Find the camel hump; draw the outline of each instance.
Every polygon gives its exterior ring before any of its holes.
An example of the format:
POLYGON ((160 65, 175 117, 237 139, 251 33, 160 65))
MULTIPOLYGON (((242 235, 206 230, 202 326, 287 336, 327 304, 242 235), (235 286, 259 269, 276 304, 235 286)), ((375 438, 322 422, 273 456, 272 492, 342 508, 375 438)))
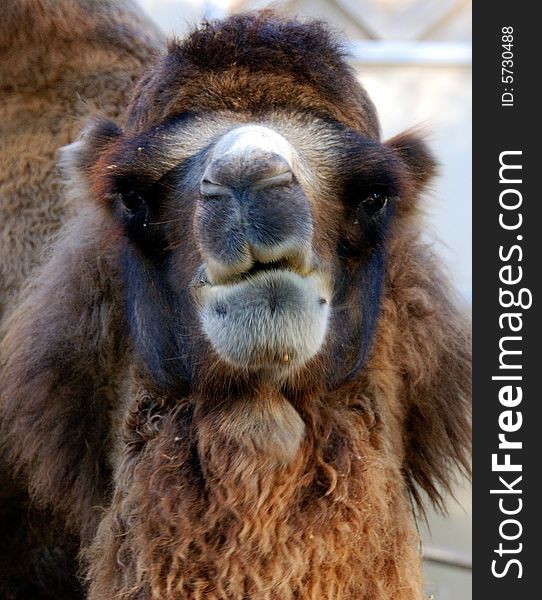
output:
POLYGON ((144 64, 155 54, 161 50, 164 42, 161 32, 133 0, 3 0, 0 12, 0 87, 4 92, 13 89, 30 88, 37 89, 74 74, 87 72, 108 55, 110 62, 123 61, 137 61, 144 64))
POLYGON ((132 0, 0 0, 0 162, 2 169, 0 176, 0 256, 7 258, 0 260, 0 317, 13 301, 26 277, 40 260, 42 249, 74 210, 72 201, 62 190, 61 177, 57 167, 58 152, 61 147, 74 141, 89 118, 99 115, 116 120, 130 99, 136 83, 162 47, 162 35, 132 0))

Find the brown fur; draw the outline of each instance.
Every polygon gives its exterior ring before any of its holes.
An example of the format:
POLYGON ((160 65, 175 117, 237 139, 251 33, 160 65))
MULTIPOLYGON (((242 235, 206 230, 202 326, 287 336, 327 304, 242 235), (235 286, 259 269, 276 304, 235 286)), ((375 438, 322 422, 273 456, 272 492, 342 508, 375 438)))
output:
MULTIPOLYGON (((278 469, 269 455, 243 440, 239 442, 221 432, 220 420, 214 412, 203 414, 189 401, 183 401, 160 422, 159 430, 133 435, 142 428, 129 420, 127 445, 118 476, 129 484, 116 494, 111 509, 100 527, 91 556, 91 598, 102 598, 115 593, 121 597, 218 599, 229 598, 273 599, 318 598, 419 598, 420 582, 418 544, 412 525, 410 507, 395 460, 390 455, 377 422, 368 420, 364 410, 353 412, 362 400, 340 398, 325 403, 308 397, 308 406, 300 412, 309 430, 302 450, 291 464, 278 469), (189 431, 189 439, 178 440, 178 430, 189 431), (115 566, 115 557, 127 567, 120 572, 115 566), (195 462, 193 447, 197 448, 200 465, 195 462), (142 437, 147 440, 141 453, 142 437)), ((140 421, 139 410, 131 418, 140 421)))
POLYGON ((354 72, 345 63, 342 49, 323 23, 316 21, 306 23, 301 27, 293 21, 279 19, 269 10, 251 14, 234 16, 225 23, 206 23, 185 40, 170 42, 167 54, 155 70, 142 80, 138 87, 137 99, 130 113, 128 130, 143 129, 176 113, 187 111, 228 110, 244 111, 289 106, 298 110, 308 108, 336 119, 373 137, 379 136, 379 127, 374 106, 365 91, 358 85, 354 72), (275 31, 271 35, 265 26, 271 17, 275 31))
MULTIPOLYGON (((6 0, 2 3, 0 25, 0 160, 0 320, 9 312, 33 268, 43 259, 42 255, 54 234, 76 211, 72 196, 65 196, 57 164, 57 149, 77 138, 83 119, 98 113, 117 119, 144 67, 158 51, 162 41, 152 25, 127 4, 102 1, 6 0)), ((0 455, 0 531, 0 597, 7 599, 75 598, 83 594, 75 577, 78 535, 65 535, 64 519, 51 519, 50 510, 28 507, 27 483, 13 480, 0 455)), ((30 421, 46 414, 51 427, 61 424, 38 402, 27 407, 34 410, 33 416, 20 405, 20 418, 26 418, 22 442, 34 456, 44 453, 43 441, 34 437, 30 421)), ((63 497, 64 484, 53 474, 58 444, 34 478, 31 488, 55 489, 57 497, 63 497)), ((63 422, 65 439, 75 433, 64 410, 58 406, 57 418, 63 422)), ((97 476, 93 461, 86 472, 79 462, 72 468, 89 481, 97 476)), ((81 500, 87 505, 97 504, 96 499, 84 494, 72 498, 74 503, 69 510, 75 514, 81 500)), ((72 415, 72 425, 77 426, 79 412, 72 415)), ((53 441, 54 436, 47 439, 54 446, 62 440, 53 441)), ((35 332, 29 333, 39 346, 35 332)))
POLYGON ((293 599, 418 600, 422 597, 419 548, 409 494, 420 504, 422 490, 439 505, 457 466, 467 470, 469 435, 469 330, 430 248, 421 242, 420 196, 434 173, 435 163, 418 135, 408 132, 381 146, 376 114, 323 25, 282 20, 266 12, 207 25, 183 42, 171 43, 168 54, 144 77, 127 115, 124 131, 102 121, 90 131, 72 161, 84 209, 63 231, 50 259, 30 281, 23 300, 7 321, 1 349, 2 367, 1 431, 9 457, 37 505, 54 511, 81 538, 91 598, 249 600, 293 599), (160 128, 171 117, 186 111, 197 111, 199 120, 181 132, 202 148, 213 135, 237 124, 262 119, 292 132, 317 182, 309 198, 314 211, 315 251, 335 276, 351 282, 371 249, 352 222, 348 206, 340 201, 343 179, 355 168, 372 181, 385 178, 399 196, 385 241, 386 266, 377 328, 362 372, 334 380, 337 371, 356 364, 355 334, 365 326, 358 286, 346 287, 328 339, 321 353, 281 386, 221 363, 193 321, 184 324, 193 372, 189 378, 167 366, 180 361, 162 338, 176 327, 175 315, 161 291, 164 278, 156 257, 171 256, 172 281, 186 285, 198 264, 197 237, 188 225, 193 219, 189 201, 159 207, 159 226, 144 234, 126 221, 119 198, 134 184, 141 195, 159 184, 181 158, 172 158, 160 128), (134 276, 144 309, 157 320, 136 323, 143 333, 135 337, 122 292, 134 276), (336 123, 366 137, 366 159, 357 167, 355 158, 343 156, 336 123), (339 237, 359 254, 346 260, 337 252, 339 237), (301 437, 299 450, 287 448, 293 436, 301 437))
POLYGON ((150 62, 160 47, 161 41, 153 27, 127 2, 112 3, 104 0, 55 1, 51 0, 6 0, 2 5, 2 17, 0 25, 0 86, 1 110, 0 133, 2 140, 0 159, 3 166, 0 178, 0 213, 2 225, 0 248, 0 314, 4 313, 40 256, 40 251, 60 225, 74 213, 74 208, 63 192, 57 165, 57 149, 76 139, 85 118, 96 113, 118 118, 146 64, 150 62))

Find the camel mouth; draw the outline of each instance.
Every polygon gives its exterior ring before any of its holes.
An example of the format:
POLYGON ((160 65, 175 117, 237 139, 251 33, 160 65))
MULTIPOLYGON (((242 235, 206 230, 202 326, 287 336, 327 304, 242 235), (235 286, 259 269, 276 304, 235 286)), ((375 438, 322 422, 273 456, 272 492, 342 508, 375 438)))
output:
POLYGON ((244 280, 251 279, 251 278, 260 274, 270 273, 283 270, 288 271, 301 275, 303 274, 290 266, 286 260, 280 260, 275 262, 265 263, 259 261, 255 261, 251 268, 239 276, 244 280))
POLYGON ((326 335, 329 316, 330 295, 325 277, 317 270, 305 275, 286 267, 280 260, 274 263, 256 263, 248 270, 218 284, 211 283, 202 268, 193 290, 199 309, 199 316, 203 331, 218 355, 233 366, 248 370, 271 369, 291 370, 300 367, 317 354, 323 344, 326 335))
POLYGON ((272 262, 262 262, 255 260, 251 267, 242 272, 230 274, 221 278, 217 281, 211 278, 203 266, 198 273, 198 280, 195 285, 220 286, 231 286, 250 279, 258 275, 280 271, 289 271, 304 277, 304 273, 301 270, 294 267, 286 260, 280 260, 272 262))

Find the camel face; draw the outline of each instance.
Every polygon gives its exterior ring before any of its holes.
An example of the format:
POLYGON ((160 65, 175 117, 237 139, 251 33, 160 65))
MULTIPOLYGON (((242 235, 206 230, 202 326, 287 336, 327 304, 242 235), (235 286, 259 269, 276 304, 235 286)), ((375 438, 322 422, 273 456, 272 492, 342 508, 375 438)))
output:
POLYGON ((134 135, 119 133, 93 169, 94 187, 112 206, 127 242, 124 276, 130 328, 144 361, 157 380, 176 380, 191 367, 178 358, 188 356, 200 378, 212 370, 285 382, 300 375, 331 379, 343 377, 361 362, 371 343, 379 308, 378 303, 384 272, 384 247, 387 230, 401 192, 402 166, 392 151, 384 145, 329 119, 285 110, 264 114, 218 113, 209 116, 177 115, 134 135), (160 328, 158 339, 151 336, 160 328), (155 290, 163 290, 158 300, 155 290))

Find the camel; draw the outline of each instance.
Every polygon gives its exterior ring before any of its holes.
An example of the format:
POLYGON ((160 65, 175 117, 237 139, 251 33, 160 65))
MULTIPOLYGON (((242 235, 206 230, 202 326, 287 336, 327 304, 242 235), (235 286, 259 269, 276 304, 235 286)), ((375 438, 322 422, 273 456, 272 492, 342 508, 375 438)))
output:
MULTIPOLYGON (((203 24, 148 63, 120 117, 97 116, 60 155, 67 186, 56 202, 66 207, 52 226, 57 232, 10 300, 1 340, 0 427, 10 484, 37 511, 53 515, 42 528, 69 560, 73 570, 79 559, 85 582, 62 598, 298 600, 421 600, 423 593, 414 505, 423 506, 422 494, 440 506, 458 468, 468 472, 469 439, 470 349, 468 321, 430 245, 423 241, 423 196, 436 170, 436 162, 421 136, 412 130, 382 142, 376 109, 349 66, 339 42, 323 23, 284 18, 263 10, 203 24)), ((141 56, 158 46, 130 40, 141 56)), ((40 195, 35 194, 32 218, 39 220, 40 195)), ((7 597, 22 598, 14 579, 7 597)), ((93 3, 80 1, 78 11, 93 3)))

